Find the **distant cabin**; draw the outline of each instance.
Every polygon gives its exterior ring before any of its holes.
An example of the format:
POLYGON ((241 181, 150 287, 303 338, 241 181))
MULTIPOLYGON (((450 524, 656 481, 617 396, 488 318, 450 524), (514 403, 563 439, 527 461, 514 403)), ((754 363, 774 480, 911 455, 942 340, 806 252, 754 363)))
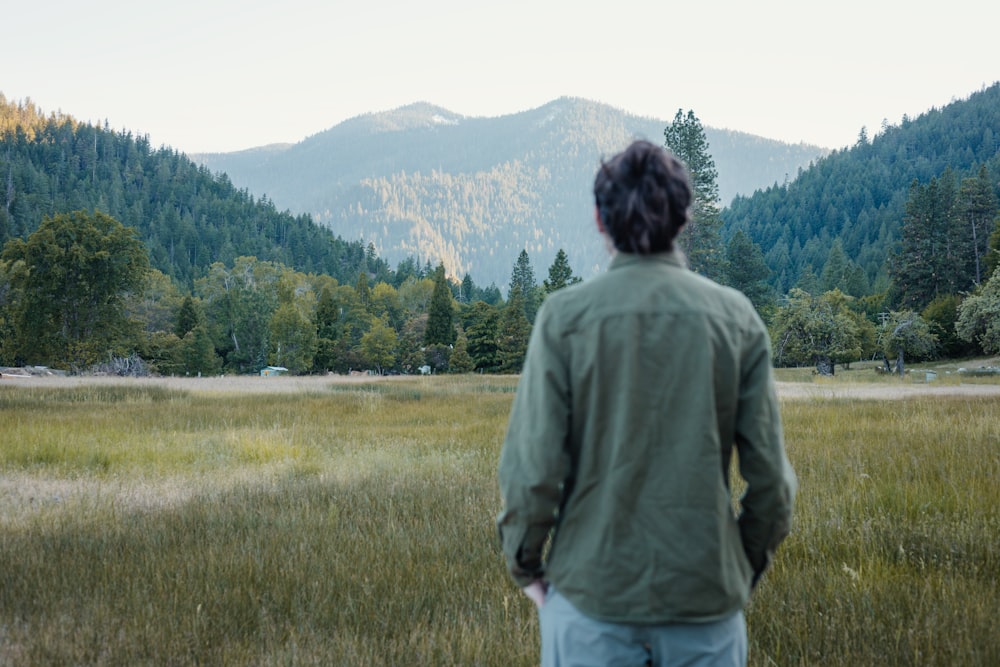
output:
POLYGON ((287 368, 278 366, 268 366, 260 369, 260 376, 263 377, 276 376, 281 375, 287 372, 289 370, 287 368))

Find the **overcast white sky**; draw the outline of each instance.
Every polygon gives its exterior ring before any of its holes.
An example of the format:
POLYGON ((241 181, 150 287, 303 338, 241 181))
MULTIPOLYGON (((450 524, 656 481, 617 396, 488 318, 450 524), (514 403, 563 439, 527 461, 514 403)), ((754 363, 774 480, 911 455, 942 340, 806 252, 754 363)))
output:
POLYGON ((874 135, 885 118, 892 124, 959 99, 999 80, 1000 5, 980 0, 960 0, 930 5, 902 0, 842 0, 833 4, 792 0, 612 0, 600 3, 589 0, 350 0, 173 0, 169 2, 50 0, 42 3, 14 2, 0 11, 0 91, 10 100, 31 99, 46 112, 61 111, 83 121, 104 122, 188 153, 237 150, 275 142, 296 142, 356 115, 425 100, 466 116, 495 116, 531 109, 565 94, 603 102, 639 115, 671 119, 678 108, 693 110, 705 126, 740 130, 775 139, 839 148, 853 143, 863 125, 874 135))

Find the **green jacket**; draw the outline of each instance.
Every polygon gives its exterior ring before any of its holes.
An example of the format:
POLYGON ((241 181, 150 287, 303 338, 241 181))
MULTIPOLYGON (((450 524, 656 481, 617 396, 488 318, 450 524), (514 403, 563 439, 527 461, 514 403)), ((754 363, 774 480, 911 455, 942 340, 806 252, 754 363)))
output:
POLYGON ((499 463, 499 478, 504 507, 497 520, 509 572, 520 586, 543 577, 583 613, 604 621, 640 624, 713 621, 727 616, 745 605, 756 577, 766 568, 776 547, 789 531, 796 479, 785 454, 766 328, 745 296, 690 272, 679 253, 643 256, 619 253, 604 274, 549 295, 537 315, 499 463), (732 506, 728 471, 735 444, 741 476, 749 483, 737 519, 732 506))

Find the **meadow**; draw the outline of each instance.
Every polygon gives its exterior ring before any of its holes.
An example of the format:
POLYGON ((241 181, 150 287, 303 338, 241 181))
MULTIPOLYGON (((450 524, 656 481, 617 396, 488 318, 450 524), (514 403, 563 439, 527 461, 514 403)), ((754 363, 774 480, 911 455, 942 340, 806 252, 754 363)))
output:
MULTIPOLYGON (((62 386, 3 380, 0 395, 0 665, 537 665, 537 622, 533 608, 506 577, 493 521, 500 506, 494 471, 517 378, 466 376, 352 382, 274 383, 284 391, 237 391, 209 384, 157 382, 76 382, 62 386)), ((850 381, 789 377, 793 384, 821 390, 782 398, 788 452, 801 481, 794 528, 747 609, 752 665, 998 665, 1000 655, 1000 390, 969 395, 935 392, 879 397, 824 396, 823 389, 850 381)))

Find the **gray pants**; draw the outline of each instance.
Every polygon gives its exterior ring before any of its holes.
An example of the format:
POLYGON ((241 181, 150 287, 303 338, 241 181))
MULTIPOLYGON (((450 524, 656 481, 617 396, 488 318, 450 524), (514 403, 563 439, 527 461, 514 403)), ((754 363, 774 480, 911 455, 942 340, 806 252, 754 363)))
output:
POLYGON ((539 612, 542 650, 542 667, 641 667, 645 665, 656 667, 746 667, 748 647, 745 619, 741 610, 723 621, 703 624, 672 624, 656 626, 628 625, 603 622, 585 616, 551 587, 539 612))

